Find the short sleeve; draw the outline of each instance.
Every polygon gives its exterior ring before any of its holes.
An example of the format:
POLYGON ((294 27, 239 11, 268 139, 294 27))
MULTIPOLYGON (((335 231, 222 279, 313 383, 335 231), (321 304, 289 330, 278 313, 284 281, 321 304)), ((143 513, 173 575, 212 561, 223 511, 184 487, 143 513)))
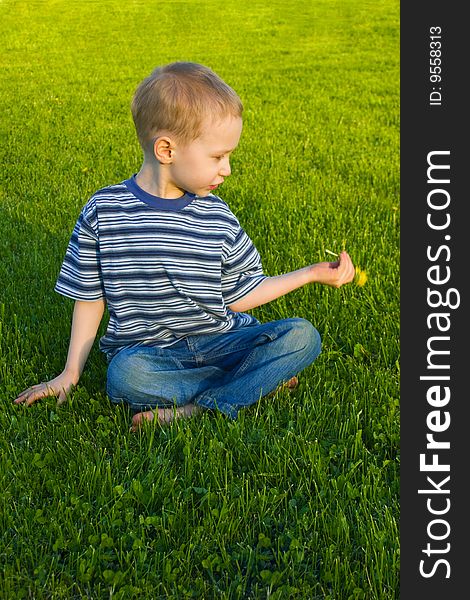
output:
POLYGON ((240 226, 228 253, 222 264, 222 293, 225 303, 229 305, 242 298, 260 284, 266 277, 263 272, 260 256, 257 250, 249 237, 240 226))
POLYGON ((74 228, 56 284, 55 291, 65 296, 76 300, 93 301, 104 297, 104 290, 100 267, 98 234, 92 224, 92 220, 85 206, 79 217, 74 228))

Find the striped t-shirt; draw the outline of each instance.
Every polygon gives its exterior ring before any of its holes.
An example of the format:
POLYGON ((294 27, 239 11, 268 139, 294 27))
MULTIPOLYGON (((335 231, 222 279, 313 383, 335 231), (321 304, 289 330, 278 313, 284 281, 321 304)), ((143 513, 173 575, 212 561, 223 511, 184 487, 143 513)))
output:
POLYGON ((251 315, 231 311, 228 306, 244 296, 265 279, 259 255, 252 242, 224 201, 216 196, 199 197, 188 193, 177 199, 164 199, 153 196, 141 189, 133 177, 121 183, 104 188, 95 193, 83 208, 73 231, 55 288, 57 292, 76 300, 90 301, 105 298, 109 314, 109 323, 105 334, 100 341, 100 349, 110 357, 120 348, 140 344, 167 346, 188 335, 219 333, 258 322, 251 315))

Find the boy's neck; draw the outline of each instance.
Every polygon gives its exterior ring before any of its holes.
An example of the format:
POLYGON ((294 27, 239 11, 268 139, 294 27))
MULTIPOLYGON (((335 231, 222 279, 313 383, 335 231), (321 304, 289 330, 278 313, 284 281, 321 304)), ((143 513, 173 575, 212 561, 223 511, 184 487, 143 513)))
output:
POLYGON ((166 177, 165 166, 155 161, 150 162, 145 159, 140 170, 135 177, 137 185, 146 192, 156 197, 168 199, 176 199, 182 197, 186 193, 182 190, 179 190, 173 185, 168 182, 168 178, 166 177))

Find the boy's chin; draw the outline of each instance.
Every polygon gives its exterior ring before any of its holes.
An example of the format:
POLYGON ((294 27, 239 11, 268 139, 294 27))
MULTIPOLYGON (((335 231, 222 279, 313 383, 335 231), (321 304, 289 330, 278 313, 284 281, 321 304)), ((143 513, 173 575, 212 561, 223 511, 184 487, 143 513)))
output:
POLYGON ((216 190, 218 186, 210 186, 208 187, 192 191, 187 190, 191 193, 194 194, 199 197, 205 197, 210 195, 211 194, 215 193, 216 190))

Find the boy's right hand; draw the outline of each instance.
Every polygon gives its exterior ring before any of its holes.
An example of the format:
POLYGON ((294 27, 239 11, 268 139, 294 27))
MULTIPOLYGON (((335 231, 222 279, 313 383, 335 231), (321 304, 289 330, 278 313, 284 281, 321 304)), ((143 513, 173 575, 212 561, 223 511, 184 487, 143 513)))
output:
POLYGON ((65 402, 71 389, 76 383, 67 373, 64 372, 55 378, 49 381, 32 386, 22 392, 14 401, 15 404, 24 404, 28 406, 40 399, 46 397, 54 396, 58 398, 57 404, 59 405, 65 402))
POLYGON ((32 386, 25 390, 14 400, 14 404, 24 404, 28 406, 40 399, 45 397, 54 396, 58 398, 58 405, 63 404, 66 400, 73 386, 77 385, 97 332, 105 307, 105 300, 102 298, 95 301, 75 301, 68 354, 64 369, 61 374, 49 381, 32 386))

